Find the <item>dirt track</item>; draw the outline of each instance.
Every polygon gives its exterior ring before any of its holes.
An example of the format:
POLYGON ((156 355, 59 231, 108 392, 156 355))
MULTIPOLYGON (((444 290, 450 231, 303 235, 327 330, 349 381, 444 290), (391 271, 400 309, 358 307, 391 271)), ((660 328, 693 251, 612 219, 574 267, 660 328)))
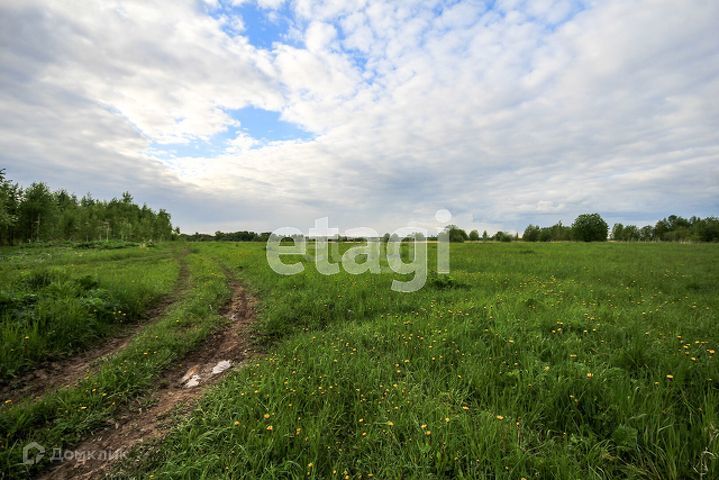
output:
POLYGON ((197 349, 188 355, 177 365, 163 375, 163 385, 150 395, 150 408, 133 405, 117 416, 108 428, 97 433, 72 449, 76 458, 89 459, 83 462, 74 459, 63 462, 40 477, 44 479, 87 479, 100 477, 109 471, 114 462, 102 458, 93 459, 100 451, 121 457, 137 445, 160 438, 169 430, 172 417, 176 414, 188 414, 195 403, 209 387, 215 384, 224 373, 212 373, 218 362, 229 361, 233 370, 254 352, 250 328, 255 316, 255 301, 240 284, 232 283, 233 295, 223 314, 231 321, 228 325, 210 337, 197 349), (186 386, 192 380, 198 384, 193 387, 186 386))
POLYGON ((146 321, 126 326, 121 333, 107 340, 100 345, 68 358, 43 363, 26 374, 19 377, 0 387, 0 398, 17 402, 24 399, 38 397, 46 393, 57 389, 75 384, 99 365, 102 360, 125 348, 138 332, 147 326, 160 319, 164 313, 173 303, 179 299, 187 288, 189 273, 185 260, 181 258, 180 271, 176 287, 173 292, 164 298, 145 315, 146 321))

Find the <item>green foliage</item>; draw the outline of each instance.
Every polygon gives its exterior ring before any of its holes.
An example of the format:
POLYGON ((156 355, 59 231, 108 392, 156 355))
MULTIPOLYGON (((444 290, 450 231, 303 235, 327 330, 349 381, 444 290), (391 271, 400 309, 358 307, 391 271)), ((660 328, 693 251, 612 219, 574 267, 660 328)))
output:
POLYGON ((121 199, 113 199, 109 202, 96 200, 89 195, 80 199, 64 190, 52 192, 45 183, 34 183, 24 190, 18 186, 10 183, 4 177, 4 172, 0 171, 0 245, 22 242, 45 242, 74 241, 91 242, 115 240, 135 242, 157 240, 167 240, 174 237, 170 215, 164 210, 154 211, 145 205, 141 207, 135 204, 131 195, 125 191, 121 199))
POLYGON ((476 230, 472 230, 469 234, 469 240, 473 241, 477 241, 481 239, 480 238, 478 231, 475 229, 476 230))
MULTIPOLYGON (((0 406, 0 478, 26 478, 44 465, 22 465, 22 447, 31 441, 46 445, 69 448, 85 435, 106 425, 109 420, 116 417, 131 401, 150 389, 162 379, 161 374, 215 331, 226 321, 218 312, 229 296, 227 280, 219 264, 208 256, 188 255, 187 260, 189 276, 187 289, 183 297, 169 307, 161 317, 143 329, 126 347, 104 361, 77 385, 47 393, 39 398, 0 406)), ((103 251, 95 254, 93 270, 112 268, 112 257, 116 252, 103 251)), ((134 264, 145 269, 151 277, 167 269, 148 256, 134 264)), ((137 270, 127 277, 117 276, 115 284, 106 286, 111 293, 140 274, 137 270)), ((71 332, 62 332, 63 339, 72 339, 75 334, 71 332)), ((141 286, 140 291, 152 292, 150 283, 141 286)), ((85 328, 93 328, 92 320, 86 318, 85 328)), ((148 304, 134 305, 146 310, 148 304)), ((175 275, 178 262, 173 261, 175 275)), ((78 322, 77 329, 83 330, 78 322)))
POLYGON ((3 238, 7 235, 7 232, 17 223, 18 199, 18 188, 6 179, 4 170, 0 168, 0 246, 3 242, 3 238))
POLYGON ((636 226, 632 225, 625 226, 620 223, 616 223, 612 228, 611 239, 617 241, 637 241, 641 239, 640 230, 636 226))
POLYGON ((550 227, 543 227, 541 228, 530 225, 528 228, 530 232, 524 231, 530 235, 526 241, 539 241, 543 242, 554 241, 566 241, 571 239, 571 228, 563 225, 561 221, 550 227), (537 240, 534 240, 534 229, 539 228, 537 240))
MULTIPOLYGON (((703 242, 719 242, 719 218, 715 217, 700 218, 695 216, 688 219, 675 215, 671 215, 661 220, 654 226, 648 225, 640 228, 635 225, 624 225, 620 223, 613 224, 610 237, 613 241, 680 241, 703 242)), ((558 240, 553 233, 543 228, 540 232, 540 241, 558 240)), ((534 228, 531 224, 527 229, 534 228)))
POLYGON ((258 245, 201 245, 201 253, 234 265, 242 257, 240 275, 258 290, 262 302, 259 332, 272 342, 268 354, 234 373, 206 396, 191 419, 181 423, 162 444, 127 463, 123 478, 343 478, 460 478, 696 478, 695 470, 705 461, 711 478, 716 477, 719 461, 704 452, 719 455, 719 441, 714 433, 719 423, 719 358, 713 353, 719 344, 714 315, 719 307, 719 251, 712 245, 698 245, 688 249, 669 244, 534 244, 531 255, 524 255, 526 244, 452 244, 452 276, 464 288, 435 288, 435 283, 412 295, 389 291, 390 274, 322 276, 307 265, 302 275, 281 278, 269 271, 258 245), (707 287, 687 290, 689 280, 707 287))
POLYGON ((445 231, 447 231, 449 235, 449 241, 453 243, 461 243, 469 239, 469 236, 466 231, 460 228, 455 225, 449 225, 445 227, 445 231))
POLYGON ((181 234, 179 237, 187 241, 197 242, 208 241, 222 241, 245 242, 267 242, 272 232, 266 232, 258 233, 250 231, 226 232, 216 231, 214 235, 195 233, 191 235, 185 234, 181 234))
POLYGON ((427 284, 431 287, 440 290, 450 289, 463 287, 465 286, 454 277, 448 274, 439 274, 432 272, 428 278, 427 284))
POLYGON ((598 241, 606 241, 608 234, 608 225, 597 212, 592 214, 583 214, 578 216, 572 225, 572 238, 576 240, 587 242, 598 241))
MULTIPOLYGON (((168 293, 179 273, 173 250, 166 250, 151 256, 142 250, 135 250, 127 260, 108 263, 108 256, 88 260, 83 252, 68 251, 63 257, 66 263, 57 265, 43 261, 37 266, 23 255, 11 256, 0 269, 3 280, 0 284, 0 337, 3 347, 0 351, 0 378, 6 379, 28 369, 39 362, 76 352, 117 330, 123 324, 138 320, 146 309, 168 293), (151 269, 147 264, 153 261, 151 269)), ((32 260, 44 260, 45 255, 56 250, 45 249, 33 252, 32 260)))
POLYGON ((529 224, 525 230, 522 236, 522 240, 532 242, 536 242, 540 240, 541 231, 541 227, 533 225, 529 224))
POLYGON ((502 231, 498 231, 492 238, 493 240, 501 242, 510 242, 515 238, 510 234, 502 231))
POLYGON ((703 219, 698 217, 693 217, 686 219, 680 216, 672 215, 661 220, 654 226, 653 237, 659 240, 670 241, 688 241, 715 242, 719 241, 719 218, 713 217, 708 217, 703 219))
MULTIPOLYGON (((135 242, 130 242, 118 240, 112 240, 108 241, 98 241, 80 242, 74 245, 77 249, 97 249, 108 250, 128 248, 132 247, 136 247, 141 245, 135 242)), ((149 242, 144 244, 147 247, 151 247, 155 245, 151 242, 149 242)))
MULTIPOLYGON (((310 263, 312 245, 300 276, 278 276, 268 268, 263 245, 212 242, 192 245, 189 290, 160 320, 143 330, 133 343, 76 386, 17 404, 0 406, 0 470, 11 479, 29 474, 20 463, 22 445, 33 439, 44 445, 68 446, 117 415, 133 399, 150 390, 174 360, 187 353, 223 322, 216 313, 228 294, 223 265, 255 290, 261 302, 256 330, 268 352, 231 373, 205 396, 191 418, 181 421, 164 440, 126 463, 116 478, 337 478, 472 478, 696 478, 698 469, 714 479, 719 468, 719 367, 716 313, 719 309, 719 252, 716 245, 577 243, 553 244, 451 244, 451 276, 430 273, 427 287, 410 295, 389 290, 394 275, 383 261, 382 275, 320 275, 310 263)), ((0 294, 0 304, 19 309, 76 288, 115 288, 90 273, 134 257, 139 248, 104 251, 69 249, 13 250, 2 272, 4 281, 26 289, 27 296, 0 294), (32 294, 30 283, 46 290, 32 294)), ((159 247, 133 262, 152 270, 159 247)), ((436 258, 436 245, 429 245, 429 259, 436 258)), ((340 243, 338 255, 352 246, 340 243)))

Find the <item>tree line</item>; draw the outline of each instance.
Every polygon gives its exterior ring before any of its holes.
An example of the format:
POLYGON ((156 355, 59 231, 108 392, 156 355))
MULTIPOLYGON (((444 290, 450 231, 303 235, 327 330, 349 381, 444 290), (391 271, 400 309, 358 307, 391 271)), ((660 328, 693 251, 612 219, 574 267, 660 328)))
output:
POLYGON ((521 236, 500 231, 490 237, 485 230, 481 237, 476 229, 468 233, 455 225, 450 225, 446 227, 451 242, 489 240, 507 242, 518 240, 533 242, 566 241, 606 241, 610 239, 617 241, 682 241, 705 242, 719 242, 719 218, 715 217, 702 218, 694 216, 688 219, 675 215, 671 215, 659 221, 654 225, 649 225, 640 227, 633 225, 614 224, 610 232, 609 226, 598 213, 579 215, 570 227, 563 225, 561 221, 551 226, 543 227, 536 225, 528 225, 521 236))
MULTIPOLYGON (((639 227, 632 225, 615 224, 611 230, 603 218, 597 213, 579 215, 569 227, 560 222, 544 228, 537 225, 528 225, 522 234, 499 231, 490 236, 486 230, 481 234, 476 230, 467 231, 455 225, 447 225, 444 230, 448 233, 450 242, 457 243, 468 241, 489 241, 508 242, 521 240, 531 242, 568 241, 605 241, 609 239, 619 241, 683 241, 714 242, 719 241, 719 219, 715 217, 700 218, 692 217, 688 220, 678 216, 672 215, 657 222, 656 225, 639 227)), ((256 233, 251 231, 225 232, 217 231, 214 235, 197 233, 190 235, 182 234, 180 237, 189 241, 257 241, 266 242, 271 236, 270 232, 256 233)), ((437 241, 437 236, 425 236, 419 232, 411 236, 418 240, 437 241)), ((339 236, 336 241, 361 241, 366 239, 339 236)), ((380 238, 383 242, 399 239, 387 233, 380 238)))
POLYGON ((694 216, 687 220, 681 216, 671 215, 658 221, 654 226, 648 225, 640 227, 633 225, 614 224, 610 232, 607 224, 598 213, 580 215, 570 227, 566 227, 559 223, 551 227, 541 227, 529 224, 521 238, 526 241, 551 241, 566 240, 589 241, 605 241, 609 239, 616 241, 676 241, 715 242, 719 241, 719 218, 715 217, 701 218, 694 216))
POLYGON ((222 241, 245 242, 250 242, 254 241, 261 242, 265 242, 270 238, 271 232, 266 232, 258 233, 251 231, 246 231, 228 232, 216 231, 214 235, 201 233, 187 234, 180 234, 180 238, 187 241, 222 241))
POLYGON ((126 191, 121 197, 107 201, 94 199, 89 193, 81 198, 62 189, 52 192, 45 183, 37 182, 25 188, 7 179, 4 170, 0 170, 0 245, 12 245, 17 243, 59 241, 87 242, 116 240, 131 241, 158 241, 171 239, 179 233, 179 229, 173 230, 170 214, 162 209, 156 212, 146 205, 140 206, 134 203, 133 197, 126 191))
MULTIPOLYGON (((84 242, 117 240, 128 241, 157 241, 180 238, 190 241, 254 241, 265 242, 270 238, 271 232, 258 233, 250 231, 225 232, 217 231, 214 235, 197 233, 190 235, 182 234, 172 226, 170 214, 163 209, 156 212, 146 205, 138 206, 129 192, 109 201, 96 200, 89 193, 81 198, 64 190, 51 191, 45 183, 37 182, 24 189, 6 178, 4 170, 0 170, 0 246, 28 242, 67 241, 84 242)), ((643 226, 614 224, 610 232, 608 225, 598 213, 579 215, 571 226, 564 226, 561 221, 549 227, 527 226, 520 239, 531 242, 566 241, 605 241, 609 239, 620 241, 680 241, 719 242, 719 217, 702 218, 694 216, 688 219, 673 214, 652 225, 643 226)), ((477 230, 466 231, 455 225, 449 225, 445 228, 451 242, 490 240, 505 242, 520 240, 519 235, 501 231, 490 236, 486 230, 480 235, 477 230)), ((390 239, 390 234, 385 234, 382 239, 386 242, 390 239)), ((416 234, 419 241, 426 238, 420 234, 416 234)), ((340 236, 339 241, 354 240, 340 236)), ((426 240, 436 240, 437 236, 429 236, 426 240)))
POLYGON ((686 219, 680 216, 672 215, 659 221, 653 226, 644 226, 640 228, 634 225, 624 225, 620 223, 614 224, 611 233, 612 240, 627 241, 681 241, 714 242, 719 241, 719 218, 715 217, 700 218, 695 216, 686 219))

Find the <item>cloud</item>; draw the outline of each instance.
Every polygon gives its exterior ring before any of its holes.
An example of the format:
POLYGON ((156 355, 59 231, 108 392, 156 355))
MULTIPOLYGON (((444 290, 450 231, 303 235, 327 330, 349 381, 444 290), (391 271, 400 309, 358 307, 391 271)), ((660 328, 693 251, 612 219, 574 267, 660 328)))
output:
POLYGON ((719 15, 719 5, 699 0, 681 2, 654 0, 583 2, 563 0, 479 2, 326 0, 264 1, 257 4, 271 15, 285 15, 291 33, 274 41, 270 49, 256 47, 244 33, 247 21, 219 4, 177 3, 171 8, 155 2, 67 3, 4 2, 0 9, 0 161, 21 181, 41 179, 79 191, 118 193, 128 188, 152 205, 169 209, 184 230, 268 229, 283 225, 310 226, 314 218, 324 216, 344 228, 363 225, 385 230, 410 223, 433 227, 434 210, 448 207, 469 228, 521 229, 528 223, 570 222, 578 213, 597 210, 613 220, 652 219, 672 213, 710 215, 719 209, 719 46, 713 31, 719 15), (280 112, 281 118, 313 134, 311 138, 266 143, 241 132, 229 138, 219 152, 200 158, 161 158, 149 146, 207 141, 239 126, 229 112, 248 106, 280 112))

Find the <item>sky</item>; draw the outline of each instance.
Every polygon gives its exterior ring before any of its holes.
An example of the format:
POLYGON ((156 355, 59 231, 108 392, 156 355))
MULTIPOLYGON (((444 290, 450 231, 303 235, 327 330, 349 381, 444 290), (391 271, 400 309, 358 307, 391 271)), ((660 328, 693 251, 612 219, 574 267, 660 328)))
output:
POLYGON ((386 0, 319 0, 73 1, 1 0, 0 5, 0 166, 10 178, 27 186, 34 181, 109 200, 129 189, 137 201, 168 210, 183 233, 245 230, 268 231, 288 225, 307 231, 317 218, 328 217, 330 225, 342 229, 369 227, 381 232, 407 226, 438 229, 435 211, 448 209, 453 222, 467 229, 521 231, 529 224, 571 223, 579 213, 598 212, 610 223, 652 224, 668 214, 719 216, 719 2, 712 0, 386 0))

